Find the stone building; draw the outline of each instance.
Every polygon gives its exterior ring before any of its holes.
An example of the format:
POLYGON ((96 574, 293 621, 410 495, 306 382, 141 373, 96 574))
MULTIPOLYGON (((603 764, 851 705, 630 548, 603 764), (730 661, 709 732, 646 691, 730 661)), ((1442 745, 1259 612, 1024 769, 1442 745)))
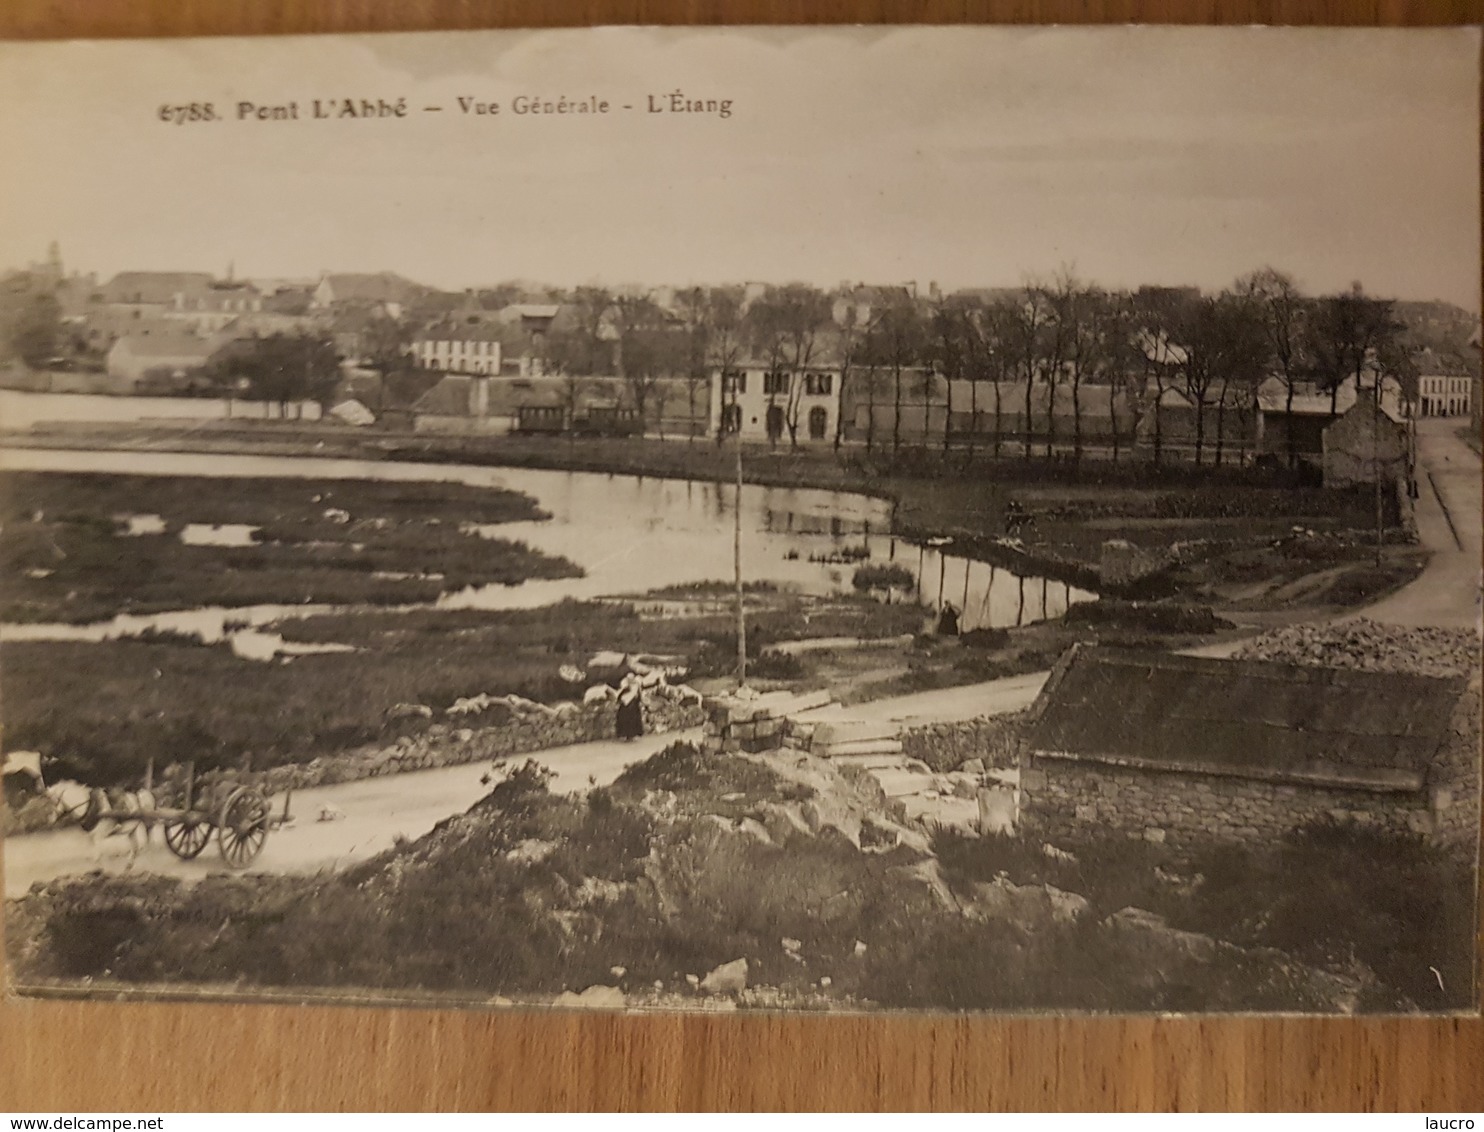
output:
POLYGON ((1472 851, 1479 818, 1478 684, 1461 678, 1441 678, 1077 646, 1062 658, 1032 709, 1020 752, 1020 822, 1031 835, 1046 838, 1121 835, 1186 848, 1223 841, 1264 845, 1307 823, 1334 819, 1419 834, 1472 851))
POLYGON ((1363 390, 1352 407, 1323 430, 1322 439, 1323 482, 1325 487, 1340 488, 1363 484, 1374 484, 1379 475, 1384 485, 1410 476, 1410 449, 1406 427, 1383 407, 1379 408, 1372 390, 1363 390))

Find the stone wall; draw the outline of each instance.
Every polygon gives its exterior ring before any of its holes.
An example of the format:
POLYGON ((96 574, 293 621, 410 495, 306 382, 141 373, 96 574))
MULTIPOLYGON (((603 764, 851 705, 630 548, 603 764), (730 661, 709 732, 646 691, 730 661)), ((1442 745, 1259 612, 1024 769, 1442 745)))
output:
MULTIPOLYGON (((377 776, 535 754, 547 749, 615 737, 616 703, 610 700, 592 705, 567 704, 530 713, 495 726, 475 727, 433 723, 419 734, 406 736, 389 743, 316 758, 309 762, 269 768, 252 776, 264 789, 274 792, 354 781, 377 776)), ((699 727, 705 720, 699 704, 648 692, 643 702, 646 733, 664 733, 699 727)), ((184 784, 184 769, 173 765, 162 775, 158 791, 165 805, 184 784)), ((202 790, 212 790, 214 783, 234 781, 243 777, 233 770, 200 774, 196 780, 202 790)))
POLYGON ((1428 793, 1384 793, 1271 783, 1221 775, 1133 769, 1026 755, 1022 762, 1021 827, 1044 839, 1115 834, 1188 849, 1222 841, 1268 845, 1291 830, 1312 821, 1339 820, 1378 826, 1397 832, 1433 832, 1428 793))
POLYGON ((900 735, 904 756, 922 761, 935 772, 955 771, 970 759, 980 759, 986 768, 1009 768, 1017 765, 1017 751, 1025 713, 1015 713, 948 723, 940 723, 904 730, 900 735))
POLYGON ((1476 672, 1453 710, 1448 733, 1429 776, 1430 804, 1435 817, 1435 837, 1442 844, 1459 850, 1471 857, 1477 852, 1480 825, 1481 761, 1481 676, 1476 672))

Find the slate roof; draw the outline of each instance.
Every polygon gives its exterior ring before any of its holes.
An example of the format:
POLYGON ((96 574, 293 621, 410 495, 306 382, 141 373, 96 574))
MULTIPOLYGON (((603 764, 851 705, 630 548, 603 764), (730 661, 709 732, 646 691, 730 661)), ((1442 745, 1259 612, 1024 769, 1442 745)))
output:
POLYGON ((1450 376, 1473 377, 1479 374, 1479 362, 1477 356, 1468 358, 1455 353, 1445 353, 1426 347, 1417 353, 1414 359, 1420 376, 1450 376))
POLYGON ((354 301, 380 303, 392 302, 405 303, 416 297, 425 290, 421 285, 391 272, 374 273, 333 273, 325 276, 323 281, 328 283, 335 302, 349 302, 354 301))
POLYGON ((414 413, 444 416, 469 416, 471 379, 468 375, 450 374, 442 379, 419 398, 411 408, 414 413))
POLYGON ((193 358, 204 361, 218 348, 219 342, 189 332, 171 333, 162 332, 140 335, 128 335, 121 338, 115 343, 113 348, 140 358, 184 359, 193 358))
POLYGON ((431 341, 483 341, 502 342, 507 330, 501 326, 484 323, 467 324, 452 320, 443 320, 432 324, 418 331, 414 337, 414 342, 431 341))
POLYGON ((1465 688, 1465 680, 1291 665, 1272 662, 1192 657, 1136 650, 1078 646, 1063 657, 1034 706, 1026 743, 1037 756, 1164 770, 1180 770, 1274 780, 1382 790, 1419 790, 1448 729, 1453 707, 1465 688))
POLYGON ((560 310, 560 305, 555 303, 514 303, 503 308, 496 314, 503 322, 522 319, 549 320, 554 318, 560 310))
MULTIPOLYGON (((1341 382, 1334 404, 1335 414, 1331 413, 1331 394, 1308 382, 1294 382, 1293 416, 1344 416, 1356 403, 1355 380, 1351 377, 1341 382)), ((1289 411, 1287 386, 1281 378, 1275 375, 1264 380, 1257 389, 1257 400, 1260 411, 1267 414, 1286 415, 1289 411)), ((1396 379, 1389 376, 1382 381, 1382 407, 1387 416, 1397 423, 1404 421, 1396 403, 1400 393, 1400 386, 1396 379)))
POLYGON ((130 271, 118 273, 101 288, 103 301, 111 303, 137 303, 172 304, 177 293, 190 293, 203 290, 211 285, 212 277, 209 273, 185 272, 130 271))
MULTIPOLYGON (((531 378, 491 376, 478 378, 486 383, 489 416, 514 416, 523 405, 563 405, 566 400, 562 379, 548 377, 531 378)), ((469 416, 471 385, 476 376, 456 373, 444 377, 417 400, 412 407, 413 413, 436 416, 469 416)), ((589 389, 579 397, 579 404, 612 403, 589 389)))

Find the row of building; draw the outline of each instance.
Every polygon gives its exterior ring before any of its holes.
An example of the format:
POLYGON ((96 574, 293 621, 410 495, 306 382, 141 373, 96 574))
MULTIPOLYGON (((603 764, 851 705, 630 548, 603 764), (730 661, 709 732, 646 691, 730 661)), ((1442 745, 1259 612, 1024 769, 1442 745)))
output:
MULTIPOLYGON (((331 336, 351 375, 362 372, 346 389, 417 429, 480 432, 512 431, 528 415, 634 402, 633 393, 608 373, 574 377, 553 373, 551 343, 592 314, 545 293, 439 292, 392 273, 328 273, 315 280, 241 280, 198 272, 122 272, 102 284, 90 276, 64 275, 55 250, 51 262, 31 268, 50 279, 73 340, 101 359, 116 392, 168 392, 183 387, 245 340, 277 333, 313 333, 331 336), (443 375, 412 404, 390 404, 368 368, 397 350, 430 376, 443 375)), ((1188 390, 1168 385, 986 382, 953 381, 927 367, 842 366, 847 333, 871 322, 876 305, 898 297, 875 287, 840 288, 804 365, 786 368, 757 357, 736 358, 704 376, 654 382, 640 427, 667 433, 740 432, 744 438, 790 444, 987 445, 1126 450, 1140 448, 1187 455, 1195 446, 1236 459, 1291 452, 1316 464, 1322 456, 1324 431, 1357 402, 1354 379, 1329 392, 1271 376, 1254 390, 1209 389, 1199 405, 1188 390)), ((1465 348, 1450 352, 1425 347, 1413 355, 1420 375, 1415 398, 1404 398, 1394 379, 1381 380, 1381 406, 1397 424, 1413 416, 1468 416, 1479 408, 1479 334, 1465 348)), ((601 321, 595 335, 611 348, 617 335, 601 321)), ((1370 370, 1360 376, 1362 389, 1380 379, 1370 370)))

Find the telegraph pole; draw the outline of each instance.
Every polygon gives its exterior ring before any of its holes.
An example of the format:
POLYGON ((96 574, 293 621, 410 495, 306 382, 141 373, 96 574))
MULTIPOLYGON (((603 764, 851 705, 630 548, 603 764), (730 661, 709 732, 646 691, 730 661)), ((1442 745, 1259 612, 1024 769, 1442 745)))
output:
POLYGON ((1381 483, 1382 475, 1381 456, 1379 444, 1381 408, 1381 370, 1378 362, 1373 385, 1374 403, 1372 421, 1373 443, 1373 473, 1376 528, 1375 564, 1378 568, 1382 565, 1384 528, 1383 519, 1383 504, 1381 483))
POLYGON ((743 489, 742 420, 739 412, 735 415, 736 423, 735 482, 734 509, 734 569, 737 641, 737 667, 738 689, 745 687, 747 664, 744 595, 742 568, 742 499, 743 489))

